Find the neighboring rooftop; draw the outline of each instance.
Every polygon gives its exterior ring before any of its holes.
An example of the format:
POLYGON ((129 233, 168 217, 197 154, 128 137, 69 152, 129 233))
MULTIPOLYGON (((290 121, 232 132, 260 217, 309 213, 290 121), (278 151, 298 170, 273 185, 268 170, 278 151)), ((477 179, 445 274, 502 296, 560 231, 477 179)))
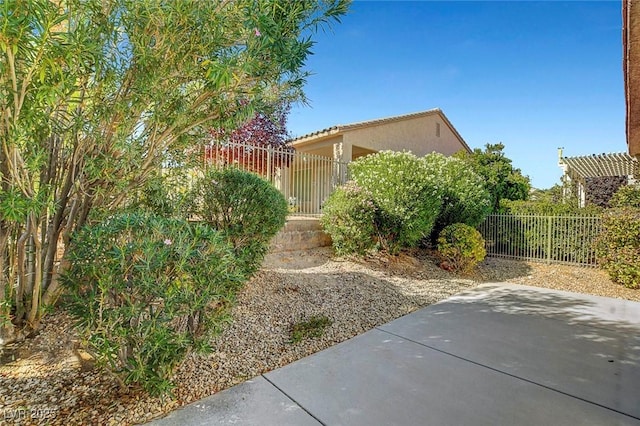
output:
POLYGON ((346 124, 335 125, 330 127, 293 138, 290 142, 294 143, 340 134, 346 131, 367 127, 380 125, 389 123, 399 121, 433 115, 439 115, 445 123, 460 140, 468 151, 472 151, 460 135, 455 128, 444 114, 440 108, 436 108, 428 110, 400 115, 381 118, 346 124))

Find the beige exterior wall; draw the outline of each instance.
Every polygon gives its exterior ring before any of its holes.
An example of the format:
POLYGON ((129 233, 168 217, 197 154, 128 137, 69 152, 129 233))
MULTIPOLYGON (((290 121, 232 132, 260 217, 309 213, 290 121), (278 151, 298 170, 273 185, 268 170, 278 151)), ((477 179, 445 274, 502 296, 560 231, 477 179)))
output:
POLYGON ((451 129, 439 115, 435 114, 426 116, 384 123, 377 125, 346 131, 344 135, 344 145, 350 147, 357 146, 375 151, 388 150, 396 151, 409 150, 418 156, 422 156, 435 151, 447 155, 451 155, 464 148, 462 144, 451 129), (437 134, 439 124, 439 137, 437 134))
POLYGON ((314 140, 310 143, 294 144, 295 149, 298 152, 316 155, 320 155, 332 158, 334 154, 334 145, 339 144, 343 141, 343 135, 334 136, 323 138, 318 140, 314 140))
POLYGON ((308 141, 302 141, 294 144, 296 151, 330 157, 343 161, 348 162, 368 153, 386 150, 399 151, 408 150, 419 156, 425 155, 435 151, 449 156, 465 148, 455 132, 439 114, 430 114, 430 115, 386 121, 376 124, 366 125, 350 129, 346 128, 337 135, 328 135, 324 137, 312 138, 308 141))

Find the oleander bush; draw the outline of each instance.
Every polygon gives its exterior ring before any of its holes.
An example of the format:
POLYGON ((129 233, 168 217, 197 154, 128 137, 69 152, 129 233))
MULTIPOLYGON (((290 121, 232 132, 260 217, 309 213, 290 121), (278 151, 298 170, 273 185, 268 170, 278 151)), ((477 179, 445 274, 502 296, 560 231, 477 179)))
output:
POLYGON ((188 192, 189 182, 189 174, 182 169, 175 168, 154 173, 148 178, 141 189, 130 203, 130 211, 145 211, 157 216, 168 217, 184 217, 184 203, 188 192))
POLYGON ((211 334, 219 330, 228 319, 228 312, 244 279, 242 273, 236 265, 232 247, 220 233, 205 225, 178 219, 168 219, 143 213, 125 213, 115 215, 100 223, 85 227, 74 235, 68 255, 71 267, 61 279, 68 292, 67 301, 70 311, 77 321, 88 351, 93 355, 98 365, 104 367, 118 378, 122 386, 139 385, 152 395, 160 395, 169 392, 173 386, 171 378, 174 371, 192 350, 205 351, 211 334))
POLYGON ((596 250, 599 266, 608 273, 612 281, 629 288, 640 289, 640 208, 622 207, 607 210, 602 217, 602 231, 596 242, 596 250))
POLYGON ((350 164, 351 176, 355 183, 370 194, 379 210, 379 221, 378 225, 382 247, 394 254, 404 248, 415 247, 424 238, 430 235, 441 207, 441 191, 437 176, 429 174, 424 162, 409 152, 383 151, 357 159, 350 164))
POLYGON ((193 219, 202 220, 225 235, 233 246, 238 261, 247 275, 254 273, 260 266, 269 246, 270 241, 284 225, 288 211, 288 204, 284 197, 272 184, 256 175, 231 167, 225 168, 210 168, 201 179, 196 182, 188 198, 188 211, 193 219))
POLYGON ((627 207, 640 208, 640 186, 632 185, 626 185, 620 187, 613 195, 609 203, 611 207, 627 207))
POLYGON ((442 206, 437 217, 431 238, 432 242, 435 242, 439 234, 446 226, 456 223, 464 223, 473 227, 478 226, 487 216, 491 211, 491 195, 485 187, 484 179, 474 172, 467 163, 458 158, 447 157, 442 154, 433 152, 422 158, 428 173, 433 176, 437 176, 441 190, 442 206))
POLYGON ((437 248, 439 253, 443 260, 442 266, 446 269, 454 270, 464 272, 468 272, 474 268, 479 262, 483 261, 486 255, 485 242, 478 230, 471 226, 462 223, 450 224, 442 230, 437 241, 437 248))
POLYGON ((331 238, 335 252, 339 255, 358 254, 362 255, 378 246, 378 231, 377 227, 378 217, 378 210, 369 193, 351 181, 335 190, 328 198, 323 206, 323 214, 321 218, 321 222, 324 229, 331 238))

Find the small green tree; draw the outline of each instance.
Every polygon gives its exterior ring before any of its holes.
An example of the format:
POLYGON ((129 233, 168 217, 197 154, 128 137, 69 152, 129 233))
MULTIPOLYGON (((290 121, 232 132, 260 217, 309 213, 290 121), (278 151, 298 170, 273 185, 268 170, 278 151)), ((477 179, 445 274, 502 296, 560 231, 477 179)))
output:
POLYGON ((480 262, 486 258, 485 242, 478 230, 468 225, 461 223, 454 223, 444 228, 439 235, 437 242, 437 248, 440 255, 444 260, 442 267, 446 269, 454 270, 464 272, 469 272, 480 262))
POLYGON ((640 289, 640 209, 626 206, 617 208, 607 209, 602 216, 602 230, 595 243, 596 253, 599 266, 608 273, 612 281, 629 288, 640 289))
POLYGON ((464 161, 479 175, 484 179, 486 188, 491 195, 492 212, 498 212, 500 208, 500 201, 504 199, 511 200, 527 200, 531 186, 528 177, 522 175, 520 170, 512 166, 512 160, 506 157, 503 151, 505 146, 501 143, 496 144, 486 144, 484 150, 476 148, 472 153, 461 151, 454 155, 464 161))

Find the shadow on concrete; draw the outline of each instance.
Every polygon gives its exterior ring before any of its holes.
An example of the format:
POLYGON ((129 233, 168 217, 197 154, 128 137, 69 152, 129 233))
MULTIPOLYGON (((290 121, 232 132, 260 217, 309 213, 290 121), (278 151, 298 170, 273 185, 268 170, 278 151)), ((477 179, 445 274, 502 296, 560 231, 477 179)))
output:
POLYGON ((487 284, 380 327, 383 330, 449 354, 640 419, 640 405, 637 398, 640 387, 640 304, 636 302, 512 285, 487 284))
POLYGON ((515 314, 538 315, 563 321, 569 324, 575 324, 603 328, 610 328, 617 331, 635 331, 640 333, 640 304, 632 301, 595 296, 512 284, 507 285, 495 283, 488 283, 481 286, 482 295, 473 290, 462 293, 450 299, 450 303, 472 303, 479 309, 489 308, 495 312, 506 314, 515 314), (480 307, 475 303, 481 301, 480 307))

